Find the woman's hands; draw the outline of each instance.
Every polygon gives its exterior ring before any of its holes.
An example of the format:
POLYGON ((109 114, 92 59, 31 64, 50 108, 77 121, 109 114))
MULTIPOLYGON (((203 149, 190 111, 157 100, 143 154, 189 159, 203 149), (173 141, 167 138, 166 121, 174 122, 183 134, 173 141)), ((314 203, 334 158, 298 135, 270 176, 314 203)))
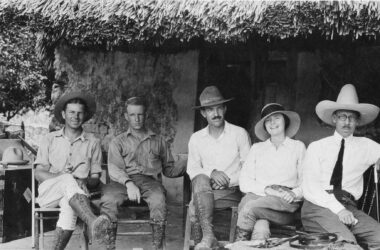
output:
POLYGON ((285 200, 286 202, 291 203, 295 201, 296 197, 296 195, 290 188, 278 185, 273 185, 265 187, 264 191, 266 195, 269 195, 278 197, 285 200))

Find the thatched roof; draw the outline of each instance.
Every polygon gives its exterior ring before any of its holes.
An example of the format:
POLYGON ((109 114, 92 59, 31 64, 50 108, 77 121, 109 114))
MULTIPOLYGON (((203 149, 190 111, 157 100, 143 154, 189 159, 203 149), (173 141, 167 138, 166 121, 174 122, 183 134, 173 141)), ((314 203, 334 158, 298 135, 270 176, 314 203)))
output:
POLYGON ((13 22, 22 22, 30 25, 33 30, 44 32, 39 43, 40 52, 45 53, 47 49, 61 39, 74 46, 92 46, 101 45, 108 49, 125 45, 132 46, 138 44, 145 46, 159 47, 166 41, 176 41, 182 45, 195 40, 200 40, 212 43, 233 43, 246 42, 249 38, 262 37, 268 39, 298 37, 305 37, 317 33, 329 40, 339 36, 348 36, 353 39, 365 36, 376 38, 380 28, 380 2, 358 1, 277 1, 231 0, 0 0, 0 28, 13 22))

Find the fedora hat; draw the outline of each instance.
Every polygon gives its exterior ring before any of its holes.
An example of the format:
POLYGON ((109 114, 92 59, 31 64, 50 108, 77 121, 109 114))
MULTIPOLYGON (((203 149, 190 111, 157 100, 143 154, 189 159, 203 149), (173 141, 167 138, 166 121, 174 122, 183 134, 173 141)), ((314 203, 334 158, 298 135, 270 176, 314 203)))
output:
POLYGON ((285 110, 283 106, 281 104, 275 103, 272 103, 265 105, 261 111, 261 118, 257 123, 255 126, 255 134, 259 139, 263 141, 267 140, 270 136, 270 135, 266 130, 264 126, 264 123, 267 118, 272 115, 278 113, 285 115, 289 118, 289 124, 287 128, 285 130, 285 135, 289 137, 293 137, 298 132, 300 125, 301 121, 300 117, 296 112, 290 111, 285 110))
POLYGON ((357 93, 353 84, 347 84, 343 86, 338 95, 336 102, 328 100, 324 100, 318 103, 316 107, 316 113, 321 120, 326 123, 330 125, 335 126, 332 120, 332 116, 335 111, 340 110, 349 110, 358 112, 361 115, 357 126, 362 126, 370 123, 375 120, 378 115, 379 111, 379 107, 372 104, 363 103, 359 103, 357 93))
POLYGON ((29 161, 23 159, 23 153, 22 149, 15 147, 9 147, 5 149, 2 156, 2 161, 1 159, 0 164, 5 165, 24 165, 28 163, 29 161))
POLYGON ((86 93, 78 91, 74 91, 65 94, 60 97, 57 102, 54 109, 54 115, 57 120, 64 125, 65 121, 63 118, 61 113, 65 105, 68 101, 73 99, 77 99, 77 98, 82 100, 86 103, 87 109, 87 115, 84 119, 84 122, 88 121, 94 114, 96 110, 96 103, 93 97, 89 95, 86 93))
POLYGON ((196 109, 198 108, 209 107, 217 105, 233 100, 233 98, 228 99, 224 99, 218 88, 215 86, 209 86, 205 88, 200 95, 199 99, 200 103, 200 106, 198 106, 192 107, 196 109))

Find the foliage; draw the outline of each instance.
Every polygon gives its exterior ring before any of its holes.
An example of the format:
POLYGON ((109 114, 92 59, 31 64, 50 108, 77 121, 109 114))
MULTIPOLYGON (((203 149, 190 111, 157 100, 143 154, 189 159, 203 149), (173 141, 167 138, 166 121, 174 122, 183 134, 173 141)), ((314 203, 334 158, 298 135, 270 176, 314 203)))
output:
POLYGON ((14 23, 3 15, 3 19, 0 23, 0 112, 9 120, 17 114, 28 111, 30 109, 34 110, 45 104, 45 90, 43 82, 47 79, 43 74, 43 70, 35 52, 36 36, 28 27, 19 23, 14 23))

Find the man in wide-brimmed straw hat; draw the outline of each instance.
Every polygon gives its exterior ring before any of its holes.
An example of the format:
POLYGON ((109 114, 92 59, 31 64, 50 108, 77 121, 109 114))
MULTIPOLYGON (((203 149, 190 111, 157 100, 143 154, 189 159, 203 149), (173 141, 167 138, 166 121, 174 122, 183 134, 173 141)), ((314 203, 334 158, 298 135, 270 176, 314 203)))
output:
MULTIPOLYGON (((108 166, 111 183, 105 185, 102 191, 101 204, 101 212, 106 213, 112 219, 112 229, 113 235, 116 235, 117 229, 117 218, 119 205, 129 200, 139 203, 142 198, 149 206, 153 238, 153 250, 164 249, 163 240, 165 235, 165 231, 167 216, 166 191, 160 179, 162 173, 169 178, 183 176, 186 166, 185 161, 181 161, 175 162, 171 153, 170 146, 166 141, 164 137, 152 131, 146 127, 147 108, 147 104, 144 97, 135 96, 130 98, 126 102, 126 111, 124 114, 129 126, 128 130, 116 136, 110 143, 108 153, 108 166)), ((115 249, 115 237, 112 237, 113 241, 109 245, 107 249, 115 249)))
POLYGON ((241 193, 238 187, 238 180, 241 167, 250 149, 250 139, 247 132, 242 128, 229 123, 224 119, 227 108, 225 103, 233 99, 224 99, 217 87, 213 86, 209 86, 204 89, 199 98, 201 105, 194 108, 200 109, 202 116, 209 122, 207 127, 193 134, 190 139, 189 144, 187 171, 192 182, 192 201, 189 207, 194 235, 196 244, 195 249, 212 249, 218 246, 213 230, 212 222, 214 205, 214 201, 220 200, 225 208, 235 206, 240 202, 241 197, 241 193))
POLYGON ((380 224, 356 207, 356 201, 361 197, 363 189, 363 174, 369 167, 377 162, 380 156, 380 144, 364 137, 353 136, 356 127, 366 125, 375 120, 379 112, 379 108, 371 104, 359 103, 355 88, 351 83, 342 87, 336 102, 327 100, 319 102, 315 109, 319 118, 324 122, 335 127, 334 135, 312 143, 308 147, 304 163, 303 188, 305 200, 302 210, 302 221, 305 229, 310 232, 323 232, 336 233, 340 239, 354 243, 359 243, 367 249, 380 249, 380 224))
POLYGON ((295 212, 300 206, 300 202, 303 198, 301 186, 301 181, 302 165, 306 149, 304 143, 298 140, 292 139, 297 132, 300 126, 300 117, 296 112, 287 110, 280 104, 276 103, 271 103, 264 106, 261 112, 261 118, 257 123, 255 127, 255 134, 262 142, 253 144, 241 171, 239 181, 240 190, 246 194, 239 205, 239 211, 236 234, 236 241, 245 241, 249 240, 253 241, 258 245, 264 244, 270 236, 269 222, 282 225, 290 224, 295 221, 295 212))
POLYGON ((87 196, 88 192, 86 184, 94 185, 98 182, 101 171, 101 166, 102 160, 100 142, 93 134, 84 132, 82 124, 91 118, 95 111, 96 107, 94 99, 86 93, 78 92, 70 92, 60 97, 55 107, 54 112, 55 118, 65 126, 62 129, 48 134, 41 142, 38 151, 37 157, 35 162, 36 168, 36 172, 35 176, 39 183, 38 191, 39 195, 37 201, 41 207, 60 207, 60 213, 56 228, 56 232, 54 244, 54 249, 64 249, 68 242, 75 228, 77 216, 79 217, 89 226, 90 232, 90 237, 100 241, 108 239, 108 230, 112 225, 107 215, 95 216, 90 207, 90 203, 87 196))

